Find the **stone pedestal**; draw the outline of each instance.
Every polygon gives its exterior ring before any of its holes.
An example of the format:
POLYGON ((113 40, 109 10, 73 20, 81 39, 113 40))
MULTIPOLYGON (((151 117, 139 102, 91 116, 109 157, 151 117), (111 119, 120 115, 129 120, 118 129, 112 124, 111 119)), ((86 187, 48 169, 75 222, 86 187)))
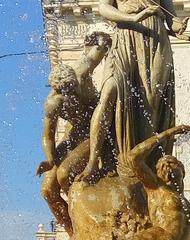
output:
POLYGON ((69 211, 72 221, 74 232, 73 240, 80 240, 85 239, 92 240, 96 239, 100 240, 127 239, 133 235, 134 231, 139 231, 147 226, 148 226, 148 218, 142 219, 141 217, 145 212, 143 198, 139 193, 137 190, 139 186, 135 184, 130 184, 129 179, 127 182, 117 177, 107 177, 102 179, 95 185, 88 186, 83 182, 77 182, 72 185, 69 195, 69 211), (134 200, 136 197, 137 191, 139 195, 138 198, 139 202, 137 204, 134 200), (135 209, 136 213, 132 210, 135 209))

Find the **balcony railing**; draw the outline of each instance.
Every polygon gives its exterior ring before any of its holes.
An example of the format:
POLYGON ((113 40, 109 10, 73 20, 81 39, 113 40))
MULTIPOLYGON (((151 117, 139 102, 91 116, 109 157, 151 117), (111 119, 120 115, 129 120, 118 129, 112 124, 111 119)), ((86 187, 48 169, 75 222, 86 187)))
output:
POLYGON ((46 5, 53 4, 72 3, 88 2, 98 2, 98 0, 43 0, 43 3, 46 5))

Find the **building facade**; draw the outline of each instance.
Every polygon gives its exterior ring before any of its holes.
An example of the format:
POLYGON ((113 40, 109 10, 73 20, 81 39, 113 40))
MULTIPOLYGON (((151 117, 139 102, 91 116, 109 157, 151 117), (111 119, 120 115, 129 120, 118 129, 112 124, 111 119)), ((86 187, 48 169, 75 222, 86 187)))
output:
POLYGON ((69 238, 68 234, 65 232, 64 228, 58 225, 56 225, 54 230, 52 231, 47 231, 45 230, 45 226, 43 224, 39 224, 38 227, 38 229, 36 233, 36 240, 68 240, 69 238))

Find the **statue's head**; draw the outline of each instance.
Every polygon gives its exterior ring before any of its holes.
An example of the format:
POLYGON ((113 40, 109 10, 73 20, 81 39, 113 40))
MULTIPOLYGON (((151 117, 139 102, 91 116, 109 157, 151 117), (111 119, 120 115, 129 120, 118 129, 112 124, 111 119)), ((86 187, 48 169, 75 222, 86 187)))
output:
POLYGON ((95 31, 93 32, 91 33, 93 34, 86 35, 85 39, 84 40, 85 49, 87 49, 93 46, 99 46, 100 48, 101 49, 105 51, 106 53, 111 46, 112 42, 112 40, 109 34, 103 32, 95 31))
POLYGON ((78 83, 76 75, 74 70, 71 66, 64 64, 60 64, 60 65, 53 68, 49 76, 49 83, 54 90, 58 92, 66 92, 64 93, 75 91, 78 86, 78 83))
POLYGON ((184 184, 183 185, 183 180, 185 176, 185 172, 184 165, 173 156, 169 155, 165 155, 165 156, 159 159, 156 165, 157 176, 167 185, 173 189, 171 190, 174 190, 180 192, 180 193, 183 192, 184 184))

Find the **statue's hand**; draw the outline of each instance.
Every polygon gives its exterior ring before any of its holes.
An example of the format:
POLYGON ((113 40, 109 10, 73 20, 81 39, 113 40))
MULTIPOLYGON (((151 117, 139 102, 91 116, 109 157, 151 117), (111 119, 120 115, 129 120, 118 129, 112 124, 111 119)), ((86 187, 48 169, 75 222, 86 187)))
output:
POLYGON ((134 22, 139 22, 153 15, 155 15, 159 13, 160 11, 160 10, 159 6, 152 6, 148 7, 142 11, 135 15, 134 16, 133 18, 134 22))
POLYGON ((39 165, 36 172, 37 177, 39 175, 40 176, 45 172, 51 170, 53 168, 53 164, 52 164, 47 161, 42 161, 39 165))
POLYGON ((176 134, 185 134, 189 132, 190 132, 190 126, 188 125, 180 125, 176 127, 176 134))
POLYGON ((182 20, 179 18, 175 17, 172 19, 172 23, 171 30, 176 33, 180 35, 186 30, 188 21, 189 19, 189 17, 187 17, 182 20))
POLYGON ((97 164, 91 165, 92 164, 88 164, 82 173, 77 176, 74 181, 78 182, 83 181, 87 182, 94 177, 97 172, 99 172, 99 168, 98 168, 97 164))

